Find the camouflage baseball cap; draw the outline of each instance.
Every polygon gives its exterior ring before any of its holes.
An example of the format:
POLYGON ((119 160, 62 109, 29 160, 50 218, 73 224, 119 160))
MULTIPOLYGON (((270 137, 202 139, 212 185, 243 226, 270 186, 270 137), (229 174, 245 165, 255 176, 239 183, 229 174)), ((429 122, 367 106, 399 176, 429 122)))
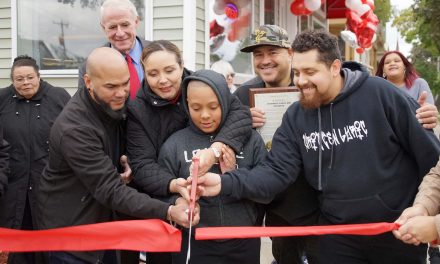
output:
POLYGON ((288 39, 288 35, 286 30, 278 26, 274 25, 262 25, 257 28, 251 35, 249 41, 249 45, 241 49, 242 52, 252 52, 256 47, 264 45, 268 45, 277 46, 283 48, 290 48, 291 44, 288 39))

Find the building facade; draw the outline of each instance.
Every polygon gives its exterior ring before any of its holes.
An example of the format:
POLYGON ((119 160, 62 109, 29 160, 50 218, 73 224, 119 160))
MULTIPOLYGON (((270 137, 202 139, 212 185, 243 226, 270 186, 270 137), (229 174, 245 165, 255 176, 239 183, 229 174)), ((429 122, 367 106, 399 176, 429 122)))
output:
MULTIPOLYGON (((165 39, 173 42, 182 50, 185 67, 194 70, 208 68, 216 60, 223 59, 231 62, 236 72, 236 81, 240 83, 252 77, 253 71, 250 54, 239 52, 240 47, 245 45, 246 37, 257 26, 263 24, 276 24, 286 29, 292 38, 305 29, 328 29, 325 3, 319 10, 308 16, 295 16, 290 11, 291 0, 232 0, 226 2, 234 4, 233 9, 239 16, 235 19, 230 19, 225 15, 224 0, 131 0, 137 8, 141 19, 137 34, 143 38, 151 40, 165 39)), ((104 44, 106 40, 99 23, 99 7, 104 0, 0 0, 0 88, 10 85, 10 69, 13 59, 18 55, 26 54, 35 58, 39 64, 42 78, 54 85, 66 88, 72 94, 77 90, 78 66, 84 61, 91 50, 104 44)))

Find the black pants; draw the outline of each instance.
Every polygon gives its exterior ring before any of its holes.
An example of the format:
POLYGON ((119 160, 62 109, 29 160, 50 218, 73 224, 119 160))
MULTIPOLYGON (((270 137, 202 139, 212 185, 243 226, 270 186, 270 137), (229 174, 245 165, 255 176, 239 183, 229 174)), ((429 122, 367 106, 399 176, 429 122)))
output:
MULTIPOLYGON (((43 256, 43 254, 38 252, 25 252, 23 253, 10 253, 8 257, 8 264, 37 264, 44 263, 43 256)), ((33 218, 30 206, 29 197, 26 198, 26 203, 22 222, 20 230, 34 230, 33 218)))
POLYGON ((50 252, 49 255, 49 264, 92 264, 88 262, 80 259, 66 252, 50 252))
MULTIPOLYGON (((307 236, 305 237, 276 237, 272 238, 272 253, 278 264, 303 264, 302 257, 305 253, 309 264, 319 264, 319 255, 318 238, 314 236, 307 236)), ((267 212, 265 221, 267 226, 292 226, 292 224, 279 216, 270 212, 267 212)), ((299 225, 316 225, 318 221, 319 211, 306 217, 297 223, 299 225)))
MULTIPOLYGON (((191 257, 189 263, 192 264, 260 264, 260 252, 261 242, 260 238, 252 239, 234 239, 221 241, 205 240, 195 240, 193 236, 191 243, 191 257)), ((185 264, 188 245, 188 233, 184 229, 182 232, 182 249, 180 253, 172 253, 172 264, 185 264)))
POLYGON ((338 235, 319 236, 320 258, 322 264, 338 264, 342 263, 347 264, 422 264, 426 263, 426 245, 418 246, 408 245, 397 239, 390 232, 385 234, 373 236, 360 236, 338 235))

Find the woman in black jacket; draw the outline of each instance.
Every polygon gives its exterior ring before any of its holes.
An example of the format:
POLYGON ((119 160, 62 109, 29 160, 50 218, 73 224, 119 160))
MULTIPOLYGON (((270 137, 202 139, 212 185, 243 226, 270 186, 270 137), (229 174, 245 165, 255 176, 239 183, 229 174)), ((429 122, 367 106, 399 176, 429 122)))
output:
MULTIPOLYGON (((134 175, 133 179, 134 183, 139 190, 153 196, 165 197, 172 193, 180 193, 185 195, 186 188, 180 187, 175 176, 157 162, 158 157, 161 146, 170 135, 179 130, 188 126, 188 117, 183 107, 181 93, 181 81, 192 72, 184 68, 181 53, 177 46, 166 40, 158 40, 151 43, 143 49, 142 58, 145 74, 144 86, 138 92, 135 100, 130 101, 128 109, 127 136, 127 151, 131 167, 134 175)), ((238 153, 251 134, 251 115, 247 107, 242 106, 238 99, 234 97, 227 121, 213 141, 212 148, 204 150, 200 153, 201 159, 200 173, 205 172, 215 163, 223 144, 227 144, 238 153)), ((169 263, 170 260, 159 259, 149 254, 149 263, 169 263)))
MULTIPOLYGON (((55 87, 40 79, 39 68, 34 59, 26 55, 15 58, 11 70, 11 77, 12 83, 9 87, 0 89, 0 122, 3 126, 4 138, 10 145, 9 153, 10 157, 9 164, 10 172, 8 179, 7 189, 0 200, 0 226, 11 228, 29 230, 36 229, 36 197, 40 176, 46 164, 48 155, 48 143, 50 129, 55 119, 69 100, 70 96, 64 89, 55 87)), ((26 254, 10 254, 8 263, 36 263, 35 254, 28 253, 26 254)))

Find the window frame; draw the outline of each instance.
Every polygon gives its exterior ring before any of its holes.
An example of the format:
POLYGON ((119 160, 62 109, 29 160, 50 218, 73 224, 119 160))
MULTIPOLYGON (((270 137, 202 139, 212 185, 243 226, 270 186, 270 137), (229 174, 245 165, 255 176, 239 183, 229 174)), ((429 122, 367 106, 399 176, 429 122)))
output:
MULTIPOLYGON (((18 12, 17 8, 19 0, 11 0, 11 61, 11 65, 13 64, 13 60, 17 57, 18 51, 18 12)), ((61 69, 41 70, 40 68, 40 73, 41 77, 46 78, 54 77, 57 78, 73 78, 78 77, 79 73, 79 69, 61 69)), ((147 19, 143 19, 144 27, 144 34, 146 39, 151 36, 152 39, 153 32, 152 23, 153 19, 152 15, 153 11, 153 0, 143 0, 145 13, 145 18, 149 17, 148 18, 148 25, 147 23, 147 19)))

